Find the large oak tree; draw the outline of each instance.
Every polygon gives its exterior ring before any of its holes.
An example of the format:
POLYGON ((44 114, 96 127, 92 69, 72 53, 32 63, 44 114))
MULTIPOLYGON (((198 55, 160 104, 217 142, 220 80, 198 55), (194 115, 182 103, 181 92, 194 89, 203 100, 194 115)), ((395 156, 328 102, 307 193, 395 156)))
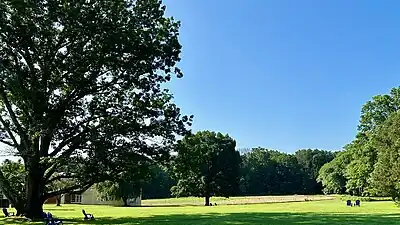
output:
POLYGON ((77 1, 55 0, 1 0, 0 5, 0 127, 2 134, 1 142, 11 148, 15 154, 23 159, 26 173, 26 192, 23 196, 16 191, 7 178, 0 172, 0 187, 16 208, 19 214, 23 213, 30 218, 37 218, 41 216, 43 202, 50 197, 66 193, 79 193, 96 183, 111 179, 134 165, 149 160, 157 160, 169 155, 169 147, 175 140, 176 135, 184 134, 192 119, 181 115, 178 107, 172 103, 172 96, 167 90, 162 88, 162 83, 169 81, 172 75, 183 76, 176 64, 180 59, 181 46, 178 40, 180 23, 164 16, 165 8, 159 0, 95 0, 77 1), (66 185, 54 191, 54 183, 63 180, 66 185))

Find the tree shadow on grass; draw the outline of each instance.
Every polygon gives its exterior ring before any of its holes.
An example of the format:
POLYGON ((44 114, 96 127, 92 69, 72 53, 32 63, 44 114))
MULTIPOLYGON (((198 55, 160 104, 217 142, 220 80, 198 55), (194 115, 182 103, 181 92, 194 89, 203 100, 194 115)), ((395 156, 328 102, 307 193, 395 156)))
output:
POLYGON ((93 221, 71 220, 66 220, 64 224, 98 224, 104 225, 108 224, 141 225, 210 225, 224 225, 231 224, 246 225, 250 224, 275 225, 285 224, 289 225, 298 224, 296 225, 304 224, 308 225, 319 224, 327 225, 360 224, 382 224, 386 225, 395 224, 400 224, 400 214, 371 215, 365 214, 328 214, 306 213, 233 213, 229 214, 209 214, 175 215, 162 215, 150 217, 137 218, 131 217, 113 218, 109 217, 99 218, 93 221))

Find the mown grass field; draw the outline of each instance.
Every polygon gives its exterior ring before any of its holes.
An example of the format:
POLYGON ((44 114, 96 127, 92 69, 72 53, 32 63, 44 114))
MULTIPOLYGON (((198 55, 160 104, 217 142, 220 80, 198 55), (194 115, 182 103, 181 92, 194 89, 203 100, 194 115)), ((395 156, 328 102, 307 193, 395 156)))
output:
MULTIPOLYGON (((195 201, 202 202, 202 199, 187 198, 183 199, 168 200, 169 206, 135 207, 126 208, 120 207, 95 206, 75 205, 64 205, 60 207, 49 205, 44 206, 46 210, 52 212, 54 216, 63 219, 64 224, 108 224, 163 225, 221 225, 236 224, 240 225, 257 224, 269 225, 282 224, 304 224, 308 225, 319 224, 375 224, 400 224, 400 208, 397 208, 391 201, 377 202, 362 202, 362 207, 346 207, 344 202, 338 199, 331 200, 276 203, 257 204, 239 205, 220 205, 211 207, 197 206, 173 206, 180 202, 191 202, 195 201), (81 211, 83 207, 88 213, 92 213, 96 216, 96 221, 83 221, 83 217, 81 211)), ((0 224, 30 224, 19 219, 1 218, 0 224)), ((149 201, 143 201, 145 205, 154 204, 165 205, 165 200, 153 200, 149 201)), ((215 203, 224 199, 212 199, 215 203)))
MULTIPOLYGON (((210 200, 212 203, 216 203, 219 205, 233 205, 254 204, 265 203, 288 202, 294 202, 312 200, 316 201, 319 200, 327 200, 334 199, 334 196, 312 195, 293 195, 289 196, 262 196, 240 197, 230 197, 232 198, 215 197, 210 200)), ((197 206, 204 205, 204 198, 188 197, 190 198, 177 198, 165 199, 143 200, 141 205, 148 206, 197 206)))

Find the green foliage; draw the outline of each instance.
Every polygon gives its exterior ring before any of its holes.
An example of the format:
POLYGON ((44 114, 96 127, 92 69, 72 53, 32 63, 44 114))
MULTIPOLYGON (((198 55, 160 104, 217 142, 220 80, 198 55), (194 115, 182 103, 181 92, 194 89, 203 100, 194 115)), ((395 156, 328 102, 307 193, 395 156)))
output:
POLYGON ((149 181, 144 183, 143 185, 142 192, 142 199, 153 199, 168 198, 172 196, 171 193, 171 188, 177 184, 177 183, 172 177, 171 172, 165 167, 163 166, 153 165, 150 171, 150 176, 149 181))
POLYGON ((242 156, 241 177, 240 188, 243 195, 298 194, 305 194, 320 193, 322 189, 316 185, 318 185, 315 179, 319 169, 323 164, 333 159, 333 153, 327 151, 317 150, 298 150, 295 155, 261 148, 255 148, 242 156))
POLYGON ((370 186, 369 179, 371 174, 374 169, 374 165, 377 159, 377 153, 375 148, 370 139, 365 135, 359 134, 354 141, 345 147, 345 151, 352 155, 351 156, 352 160, 348 164, 346 169, 345 174, 347 181, 346 187, 347 193, 359 196, 365 195, 369 195, 370 186))
POLYGON ((140 165, 132 165, 134 166, 126 169, 128 171, 120 173, 113 178, 104 182, 99 183, 95 185, 95 187, 100 195, 100 198, 107 201, 114 200, 123 200, 124 206, 128 206, 128 200, 139 196, 144 183, 149 181, 151 173, 151 165, 148 163, 140 165))
POLYGON ((400 146, 399 142, 400 138, 400 113, 394 113, 377 130, 373 138, 373 142, 378 152, 378 160, 373 171, 371 179, 372 184, 374 193, 392 197, 396 202, 400 201, 400 166, 399 162, 400 152, 400 146))
POLYGON ((240 155, 235 149, 236 142, 230 136, 208 131, 202 131, 192 135, 188 135, 178 142, 176 149, 177 155, 174 160, 173 169, 174 175, 178 181, 177 185, 172 188, 173 195, 178 196, 192 196, 205 197, 207 202, 209 197, 214 196, 221 196, 228 197, 238 193, 238 183, 240 160, 240 155))
POLYGON ((374 96, 372 99, 362 106, 361 112, 360 123, 357 129, 362 133, 367 133, 372 131, 378 126, 384 122, 392 113, 397 112, 400 108, 400 87, 395 87, 397 88, 392 88, 389 94, 381 95, 374 96))
POLYGON ((321 193, 322 189, 322 185, 315 180, 317 180, 320 169, 324 164, 329 162, 333 160, 334 156, 332 152, 315 149, 314 150, 310 149, 304 149, 296 151, 295 155, 298 162, 301 165, 304 175, 303 183, 304 191, 308 193, 315 193, 313 194, 321 193))
MULTIPOLYGON (((49 197, 71 192, 81 192, 96 183, 109 180, 134 165, 151 160, 166 160, 176 136, 185 135, 193 117, 182 116, 180 110, 172 101, 173 96, 168 90, 162 88, 162 84, 169 81, 172 76, 182 77, 182 72, 175 66, 180 60, 181 46, 178 39, 180 23, 164 16, 165 6, 158 0, 134 0, 74 1, 51 0, 23 1, 5 0, 0 2, 0 115, 1 142, 13 149, 17 156, 22 157, 27 174, 26 185, 26 215, 30 218, 41 217, 42 202, 49 197), (72 185, 56 190, 52 189, 56 182, 69 179, 72 185)), ((11 188, 4 193, 12 202, 16 199, 11 188)), ((0 179, 0 186, 10 186, 8 179, 0 179)))
POLYGON ((256 195, 279 194, 290 194, 295 193, 299 190, 298 188, 302 182, 301 171, 294 156, 276 151, 260 148, 255 148, 242 156, 241 177, 240 186, 242 195, 256 195))
POLYGON ((337 153, 335 158, 332 161, 325 164, 320 168, 318 177, 316 181, 321 183, 323 187, 323 192, 326 194, 341 194, 345 193, 347 180, 346 179, 345 174, 348 163, 351 161, 351 156, 346 151, 342 151, 337 153))
POLYGON ((375 96, 362 107, 361 112, 360 123, 358 127, 359 131, 354 141, 345 147, 345 150, 350 152, 352 155, 352 160, 347 167, 346 172, 347 183, 346 185, 347 193, 360 196, 363 195, 374 195, 379 194, 373 191, 370 182, 372 172, 374 171, 378 156, 377 147, 371 140, 371 138, 379 127, 389 118, 391 114, 398 111, 400 104, 400 88, 393 88, 389 94, 375 96))
POLYGON ((396 87, 391 90, 389 94, 375 96, 362 107, 361 112, 360 123, 358 127, 359 132, 351 143, 345 146, 344 150, 346 157, 338 157, 331 163, 323 167, 321 174, 318 179, 324 186, 325 193, 343 193, 342 189, 343 181, 345 182, 346 192, 353 195, 362 196, 390 196, 394 194, 389 192, 395 188, 387 186, 387 182, 383 176, 384 172, 383 168, 389 169, 391 164, 388 157, 380 154, 382 146, 380 141, 372 140, 382 135, 382 129, 389 129, 387 122, 391 115, 397 113, 400 107, 400 87, 396 87), (387 128, 380 128, 382 126, 387 128))
POLYGON ((136 181, 123 180, 118 181, 120 182, 107 181, 97 184, 96 183, 96 188, 99 194, 99 197, 103 200, 109 201, 116 200, 123 200, 124 202, 124 206, 127 206, 127 200, 133 198, 140 196, 140 184, 136 183, 134 182, 136 181))
MULTIPOLYGON (((26 172, 24 166, 21 161, 22 160, 16 161, 12 161, 8 159, 4 160, 0 167, 0 169, 6 179, 7 179, 18 196, 22 196, 25 194, 26 190, 25 182, 26 176, 26 172)), ((2 190, 2 188, 0 185, 0 189, 2 190)))

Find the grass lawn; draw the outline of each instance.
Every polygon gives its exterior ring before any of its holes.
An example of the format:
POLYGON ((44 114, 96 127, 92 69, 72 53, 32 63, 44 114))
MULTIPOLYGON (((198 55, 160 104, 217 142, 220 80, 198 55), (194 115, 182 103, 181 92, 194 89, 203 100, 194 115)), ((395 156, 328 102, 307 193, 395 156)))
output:
MULTIPOLYGON (((118 207, 73 205, 64 205, 60 207, 45 205, 46 210, 52 212, 55 217, 62 218, 65 224, 110 224, 161 225, 223 225, 236 224, 240 225, 257 224, 269 225, 280 224, 304 224, 308 225, 317 224, 333 225, 338 224, 400 224, 400 208, 395 207, 393 203, 388 201, 382 202, 362 202, 360 207, 346 207, 345 202, 338 200, 328 200, 324 201, 316 201, 243 205, 222 205, 210 207, 196 206, 184 206, 178 207, 174 206, 164 207, 132 207, 128 208, 118 207), (81 211, 82 208, 96 217, 96 221, 84 222, 81 211)), ((24 225, 28 223, 15 219, 8 219, 0 218, 0 224, 20 224, 24 225)))
MULTIPOLYGON (((214 197, 209 200, 213 203, 215 202, 219 205, 229 205, 250 204, 261 203, 284 202, 292 202, 310 200, 325 200, 334 199, 334 196, 314 195, 287 195, 283 196, 262 196, 240 197, 233 197, 229 198, 219 197, 214 197)), ((159 199, 143 200, 141 205, 148 206, 197 206, 204 205, 204 198, 189 197, 187 198, 181 198, 159 199)))

